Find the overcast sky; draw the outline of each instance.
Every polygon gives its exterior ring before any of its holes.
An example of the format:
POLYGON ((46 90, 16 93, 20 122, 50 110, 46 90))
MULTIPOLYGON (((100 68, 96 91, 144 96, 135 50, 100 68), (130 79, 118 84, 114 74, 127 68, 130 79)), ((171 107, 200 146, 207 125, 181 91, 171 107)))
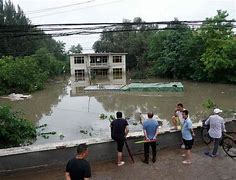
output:
MULTIPOLYGON (((31 20, 33 24, 66 23, 77 23, 100 22, 122 22, 123 19, 128 19, 133 20, 134 17, 140 17, 145 21, 164 21, 173 20, 175 16, 180 20, 203 20, 207 17, 211 17, 216 15, 216 10, 220 9, 225 10, 230 14, 229 19, 236 19, 236 0, 10 0, 16 5, 20 5, 27 17, 31 20), (56 9, 47 9, 49 8, 54 8, 56 9), (58 7, 64 7, 62 8, 57 8, 58 7)), ((77 36, 61 37, 55 39, 65 42, 67 50, 72 45, 76 45, 80 43, 86 52, 91 49, 93 44, 99 37, 99 35, 75 35, 77 36)))

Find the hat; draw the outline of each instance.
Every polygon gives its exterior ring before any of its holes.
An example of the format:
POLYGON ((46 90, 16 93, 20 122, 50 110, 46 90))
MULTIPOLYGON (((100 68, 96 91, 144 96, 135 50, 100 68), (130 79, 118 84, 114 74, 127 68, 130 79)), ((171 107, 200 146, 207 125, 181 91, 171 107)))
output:
POLYGON ((223 111, 221 109, 217 108, 215 108, 214 111, 215 114, 222 113, 223 111))

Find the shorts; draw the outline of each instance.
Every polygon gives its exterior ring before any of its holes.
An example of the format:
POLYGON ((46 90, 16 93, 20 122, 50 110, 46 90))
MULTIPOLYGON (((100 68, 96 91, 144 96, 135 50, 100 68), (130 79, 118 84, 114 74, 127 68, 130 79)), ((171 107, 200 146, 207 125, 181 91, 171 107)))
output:
POLYGON ((122 152, 124 144, 124 141, 123 140, 119 140, 118 142, 117 140, 117 150, 118 152, 122 152))
POLYGON ((192 149, 192 147, 194 140, 193 139, 191 140, 187 140, 183 139, 183 142, 185 146, 185 149, 188 150, 192 149))

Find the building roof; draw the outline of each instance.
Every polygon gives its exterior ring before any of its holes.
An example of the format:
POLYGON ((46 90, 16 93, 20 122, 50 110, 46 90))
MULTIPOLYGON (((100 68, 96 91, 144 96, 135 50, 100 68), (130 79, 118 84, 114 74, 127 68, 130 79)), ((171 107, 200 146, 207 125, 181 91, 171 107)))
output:
POLYGON ((75 56, 88 55, 99 55, 97 56, 102 55, 125 55, 129 53, 114 53, 110 52, 108 53, 81 53, 69 54, 69 56, 75 56))

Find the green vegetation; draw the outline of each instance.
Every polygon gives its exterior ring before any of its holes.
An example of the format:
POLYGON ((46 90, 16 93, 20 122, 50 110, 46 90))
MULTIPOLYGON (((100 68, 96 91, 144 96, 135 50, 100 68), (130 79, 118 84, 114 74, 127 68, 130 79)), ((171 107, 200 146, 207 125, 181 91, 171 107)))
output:
MULTIPOLYGON (((32 144, 36 139, 38 137, 42 137, 46 139, 48 139, 51 135, 55 135, 57 133, 54 131, 48 132, 44 132, 45 128, 48 124, 44 124, 37 127, 34 126, 31 121, 27 120, 28 119, 21 118, 22 113, 12 111, 10 107, 6 106, 0 106, 0 149, 3 148, 7 148, 20 146, 32 144)), ((64 137, 61 133, 60 138, 64 137)))
MULTIPOLYGON (((236 83, 236 37, 233 31, 233 23, 226 21, 229 14, 225 11, 218 10, 216 16, 206 19, 202 25, 198 28, 194 29, 176 19, 161 31, 152 25, 147 25, 137 24, 131 25, 129 24, 117 27, 113 30, 124 30, 120 32, 105 32, 110 30, 109 29, 105 29, 99 40, 94 43, 93 48, 96 52, 127 52, 127 70, 132 73, 132 78, 145 78, 158 76, 171 78, 188 79, 199 81, 219 82, 236 83), (134 31, 125 31, 129 29, 134 31), (135 29, 139 29, 139 31, 135 31, 135 29)), ((133 23, 143 22, 141 18, 134 18, 133 23)), ((130 22, 130 20, 124 20, 124 22, 130 22)))
POLYGON ((25 15, 19 6, 15 9, 14 5, 9 1, 0 0, 0 24, 1 28, 0 39, 0 95, 7 94, 13 92, 18 93, 35 91, 43 88, 45 81, 49 78, 63 74, 69 70, 69 63, 66 59, 65 44, 59 41, 56 41, 42 31, 32 26, 30 20, 25 15), (20 36, 19 32, 29 32, 29 35, 20 36), (42 35, 33 36, 32 33, 39 33, 42 35))
POLYGON ((82 53, 83 48, 82 47, 79 43, 77 46, 73 45, 70 47, 69 52, 74 54, 75 53, 82 53))
POLYGON ((216 103, 215 105, 212 99, 210 98, 209 98, 203 103, 203 107, 207 108, 208 109, 214 109, 212 108, 217 107, 216 103))
POLYGON ((36 138, 37 134, 36 129, 33 124, 29 121, 25 119, 19 117, 19 113, 13 112, 12 112, 10 108, 5 106, 0 106, 0 148, 6 148, 18 146, 31 144, 36 138))
POLYGON ((108 116, 102 113, 102 114, 99 115, 99 119, 102 120, 103 120, 107 119, 107 117, 110 122, 112 122, 114 119, 115 121, 115 116, 114 115, 110 115, 109 117, 109 119, 108 116))

